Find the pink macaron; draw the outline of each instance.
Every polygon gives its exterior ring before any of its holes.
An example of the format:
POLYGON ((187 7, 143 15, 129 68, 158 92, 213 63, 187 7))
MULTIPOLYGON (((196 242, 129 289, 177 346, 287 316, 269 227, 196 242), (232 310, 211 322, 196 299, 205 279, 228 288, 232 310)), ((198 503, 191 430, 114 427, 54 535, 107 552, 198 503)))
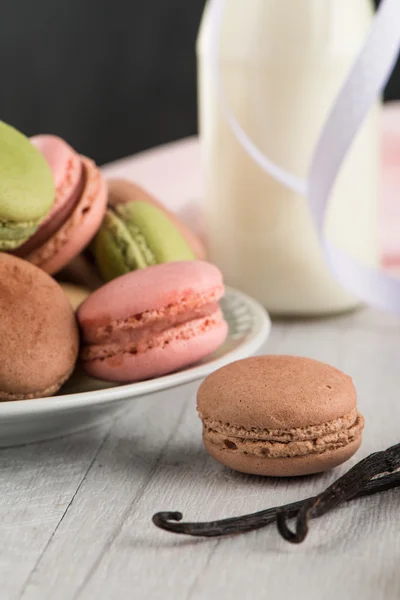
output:
POLYGON ((85 248, 98 230, 105 212, 107 200, 107 187, 100 171, 92 160, 77 154, 73 148, 60 138, 52 135, 39 135, 30 139, 32 143, 40 150, 48 162, 54 177, 56 195, 53 207, 34 235, 13 253, 18 256, 26 259, 50 274, 57 273, 85 248))
POLYGON ((77 314, 82 333, 83 345, 81 356, 85 370, 89 375, 106 380, 122 382, 132 382, 161 376, 194 363, 216 350, 226 339, 228 328, 218 304, 224 293, 222 275, 215 266, 203 261, 190 261, 162 264, 131 272, 113 280, 96 291, 80 306, 77 314))

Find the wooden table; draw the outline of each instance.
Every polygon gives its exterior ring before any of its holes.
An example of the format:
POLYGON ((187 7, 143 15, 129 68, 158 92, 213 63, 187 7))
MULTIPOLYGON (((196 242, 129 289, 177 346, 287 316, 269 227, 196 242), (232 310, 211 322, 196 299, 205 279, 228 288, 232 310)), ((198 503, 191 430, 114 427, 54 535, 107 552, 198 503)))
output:
MULTIPOLYGON (((207 455, 201 443, 201 426, 195 410, 195 383, 171 390, 167 399, 155 395, 132 401, 131 408, 121 417, 98 428, 69 438, 0 451, 0 600, 84 600, 101 599, 192 600, 273 598, 319 600, 393 600, 400 596, 400 540, 398 518, 400 511, 400 490, 353 502, 311 524, 311 532, 305 543, 295 547, 281 540, 274 526, 237 538, 207 540, 178 537, 155 528, 150 521, 154 511, 180 509, 190 521, 226 517, 257 510, 315 494, 362 456, 400 441, 400 320, 365 308, 359 312, 324 320, 275 322, 264 352, 297 354, 313 357, 337 366, 353 376, 358 389, 360 408, 367 420, 363 446, 352 462, 325 475, 286 481, 245 476, 224 469, 207 455)), ((121 165, 113 165, 107 172, 137 176, 136 162, 126 161, 121 165)))

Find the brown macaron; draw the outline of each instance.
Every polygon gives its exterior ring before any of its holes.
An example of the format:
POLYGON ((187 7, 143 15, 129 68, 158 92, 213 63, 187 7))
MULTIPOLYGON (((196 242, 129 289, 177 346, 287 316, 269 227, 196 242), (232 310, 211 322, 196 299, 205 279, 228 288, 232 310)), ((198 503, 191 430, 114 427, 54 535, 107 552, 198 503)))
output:
POLYGON ((79 344, 78 328, 73 310, 65 294, 56 281, 40 269, 30 263, 10 255, 2 253, 0 257, 0 401, 19 400, 51 396, 57 391, 70 375, 77 359, 79 344))
POLYGON ((231 468, 245 473, 269 476, 296 476, 326 471, 348 460, 358 449, 361 443, 364 420, 357 409, 356 391, 351 378, 336 368, 315 360, 300 357, 271 355, 254 357, 231 363, 208 376, 198 390, 198 411, 203 423, 203 441, 208 452, 218 461, 231 468))

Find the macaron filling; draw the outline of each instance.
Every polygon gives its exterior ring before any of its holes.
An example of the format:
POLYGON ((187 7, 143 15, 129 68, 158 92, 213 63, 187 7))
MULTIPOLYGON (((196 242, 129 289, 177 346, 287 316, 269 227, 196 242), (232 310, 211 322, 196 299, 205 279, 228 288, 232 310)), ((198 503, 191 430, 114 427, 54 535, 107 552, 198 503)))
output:
POLYGON ((133 354, 146 351, 154 347, 164 346, 175 339, 187 339, 218 326, 224 321, 218 302, 224 293, 222 285, 205 293, 182 297, 181 301, 172 303, 160 309, 156 309, 137 314, 125 319, 116 320, 106 324, 102 323, 96 324, 92 322, 82 323, 85 346, 82 351, 81 356, 82 360, 94 360, 103 359, 123 353, 133 354))
POLYGON ((132 341, 126 341, 123 343, 114 343, 94 345, 83 348, 81 355, 83 361, 103 360, 124 354, 129 354, 133 355, 146 352, 155 348, 163 348, 172 342, 179 340, 189 340, 205 333, 220 326, 225 327, 225 322, 221 311, 218 309, 209 315, 202 318, 193 319, 171 327, 165 322, 161 331, 154 327, 147 327, 142 331, 141 335, 136 335, 132 341))
POLYGON ((247 454, 267 458, 289 458, 305 456, 312 454, 320 454, 326 451, 336 450, 349 444, 361 436, 364 425, 364 420, 361 414, 355 408, 348 414, 335 420, 318 425, 289 429, 263 429, 255 428, 249 429, 209 419, 200 413, 203 423, 203 434, 207 441, 219 447, 236 453, 247 454))
POLYGON ((33 222, 17 222, 0 220, 0 246, 2 250, 12 250, 21 244, 30 236, 34 234, 40 222, 31 221, 33 222))

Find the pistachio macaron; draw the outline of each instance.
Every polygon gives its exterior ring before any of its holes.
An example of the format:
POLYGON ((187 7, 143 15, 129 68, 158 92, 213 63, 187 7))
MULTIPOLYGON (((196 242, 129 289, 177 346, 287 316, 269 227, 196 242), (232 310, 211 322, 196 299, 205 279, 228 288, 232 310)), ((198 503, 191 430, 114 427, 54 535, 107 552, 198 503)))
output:
POLYGON ((182 235, 193 252, 197 260, 206 260, 206 250, 202 241, 182 219, 180 219, 176 213, 172 211, 162 202, 147 190, 130 180, 124 179, 108 179, 108 199, 109 205, 114 206, 121 203, 127 203, 135 201, 143 201, 149 203, 163 211, 175 225, 182 235))
POLYGON ((267 355, 249 358, 232 363, 214 372, 204 380, 198 391, 198 411, 203 423, 203 441, 208 452, 218 461, 232 469, 246 473, 268 476, 296 476, 326 471, 348 460, 358 449, 361 443, 364 420, 357 408, 356 390, 350 377, 334 367, 312 359, 300 357, 267 355))
POLYGON ((34 234, 42 221, 51 210, 55 197, 55 186, 50 168, 40 151, 31 144, 30 140, 21 133, 6 123, 0 121, 0 250, 11 250, 19 247, 34 234))
POLYGON ((135 270, 159 264, 181 261, 195 260, 196 256, 191 246, 176 223, 176 219, 172 219, 168 213, 155 203, 150 202, 146 197, 139 200, 136 196, 129 202, 125 196, 122 200, 120 195, 109 194, 108 207, 101 226, 91 246, 97 268, 104 280, 108 281, 135 270))

